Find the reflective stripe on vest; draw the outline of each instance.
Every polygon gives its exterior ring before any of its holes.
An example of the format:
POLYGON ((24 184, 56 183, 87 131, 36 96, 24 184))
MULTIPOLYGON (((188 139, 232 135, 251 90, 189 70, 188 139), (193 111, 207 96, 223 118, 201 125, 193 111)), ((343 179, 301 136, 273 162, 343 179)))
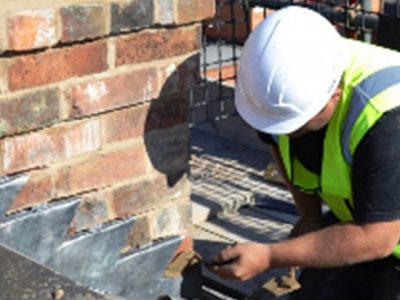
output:
POLYGON ((392 86, 400 83, 400 66, 393 66, 378 71, 378 72, 372 74, 365 79, 353 88, 353 93, 346 119, 345 118, 341 138, 342 151, 346 161, 351 165, 353 158, 349 146, 351 130, 358 117, 368 102, 380 93, 392 86))

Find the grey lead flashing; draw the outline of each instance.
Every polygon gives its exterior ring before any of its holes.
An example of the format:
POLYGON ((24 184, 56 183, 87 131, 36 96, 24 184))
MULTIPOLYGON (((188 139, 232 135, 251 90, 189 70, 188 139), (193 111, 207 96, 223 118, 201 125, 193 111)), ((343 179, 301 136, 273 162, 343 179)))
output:
POLYGON ((125 245, 130 231, 135 219, 131 218, 123 221, 119 221, 109 225, 102 226, 95 231, 84 234, 66 241, 58 250, 50 265, 52 268, 61 272, 70 278, 88 286, 101 290, 104 288, 103 283, 111 279, 105 274, 115 266, 119 257, 121 250, 125 245))
MULTIPOLYGON (((125 254, 121 254, 121 250, 126 244, 130 232, 135 222, 135 218, 112 221, 71 237, 67 237, 68 229, 80 203, 80 199, 74 198, 42 205, 7 216, 7 211, 29 178, 28 176, 0 177, 0 207, 1 211, 0 226, 0 255, 2 247, 9 250, 14 254, 4 254, 21 256, 27 259, 23 263, 29 269, 17 271, 11 281, 3 280, 0 286, 2 291, 7 290, 13 292, 24 289, 24 280, 17 277, 26 272, 32 277, 30 272, 41 272, 46 269, 61 274, 70 279, 78 286, 85 286, 94 291, 109 295, 114 299, 144 299, 149 300, 167 297, 174 299, 195 299, 201 292, 200 273, 191 271, 183 276, 175 278, 164 278, 163 274, 165 269, 182 241, 182 236, 171 237, 154 243, 141 249, 135 250, 125 254), (9 286, 6 284, 15 284, 17 288, 9 286)), ((30 289, 32 293, 29 299, 48 299, 45 297, 32 295, 42 295, 42 287, 39 283, 30 289)))
POLYGON ((46 265, 52 260, 58 248, 63 242, 67 231, 80 200, 75 199, 71 201, 51 205, 41 209, 19 213, 12 216, 7 220, 0 224, 0 243, 7 246, 35 259, 36 261, 46 265))
POLYGON ((104 282, 108 290, 127 299, 158 299, 167 296, 174 299, 198 299, 201 290, 200 269, 194 268, 186 271, 185 276, 174 278, 164 278, 164 271, 172 258, 177 248, 184 239, 180 236, 176 236, 157 242, 152 245, 145 248, 129 253, 119 260, 114 269, 110 272, 115 280, 104 282))

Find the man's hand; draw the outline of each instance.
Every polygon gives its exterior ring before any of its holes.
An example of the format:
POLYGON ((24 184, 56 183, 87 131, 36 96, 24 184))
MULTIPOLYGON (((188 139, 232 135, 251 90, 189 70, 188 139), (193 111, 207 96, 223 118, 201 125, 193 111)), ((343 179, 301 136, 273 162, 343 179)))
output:
POLYGON ((207 265, 207 268, 221 277, 225 279, 231 279, 246 280, 268 269, 270 265, 270 253, 268 244, 254 243, 246 243, 229 246, 219 253, 215 258, 211 259, 207 265))

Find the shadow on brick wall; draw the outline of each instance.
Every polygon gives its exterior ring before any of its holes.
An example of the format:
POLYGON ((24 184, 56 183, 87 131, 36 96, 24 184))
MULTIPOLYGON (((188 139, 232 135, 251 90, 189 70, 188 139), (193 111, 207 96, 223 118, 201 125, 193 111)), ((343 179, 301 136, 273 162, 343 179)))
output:
POLYGON ((159 98, 151 101, 145 124, 145 143, 147 152, 153 167, 159 172, 166 176, 169 187, 173 187, 183 176, 187 175, 189 168, 189 158, 190 138, 188 124, 188 117, 190 97, 189 89, 199 81, 199 55, 197 54, 189 57, 183 61, 168 64, 162 67, 161 71, 163 83, 159 98))
MULTIPOLYGON (((156 193, 162 197, 168 197, 168 195, 174 195, 185 187, 181 183, 185 182, 188 175, 189 169, 190 136, 188 122, 188 115, 190 103, 190 88, 199 81, 199 55, 193 55, 184 60, 161 65, 162 88, 159 97, 151 101, 145 121, 145 132, 144 139, 147 153, 153 168, 166 179, 162 185, 153 187, 159 189, 156 193)), ((201 269, 199 265, 185 269, 181 276, 173 279, 164 279, 161 295, 168 295, 167 300, 171 297, 190 299, 199 299, 201 292, 201 269)), ((181 205, 177 211, 172 209, 170 216, 164 215, 170 221, 163 225, 164 230, 179 230, 179 226, 186 226, 190 221, 190 212, 186 209, 190 206, 181 205)))

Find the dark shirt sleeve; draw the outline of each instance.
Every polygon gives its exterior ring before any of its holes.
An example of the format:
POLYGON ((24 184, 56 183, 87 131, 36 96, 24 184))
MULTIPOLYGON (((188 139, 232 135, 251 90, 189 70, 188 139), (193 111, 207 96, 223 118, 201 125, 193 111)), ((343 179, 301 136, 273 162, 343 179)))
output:
POLYGON ((261 140, 263 142, 269 145, 275 145, 277 144, 273 137, 269 134, 259 131, 257 131, 258 136, 261 140))
POLYGON ((356 222, 364 223, 373 222, 388 221, 400 219, 400 108, 385 114, 363 138, 357 148, 353 158, 352 183, 354 206, 354 218, 356 222))

